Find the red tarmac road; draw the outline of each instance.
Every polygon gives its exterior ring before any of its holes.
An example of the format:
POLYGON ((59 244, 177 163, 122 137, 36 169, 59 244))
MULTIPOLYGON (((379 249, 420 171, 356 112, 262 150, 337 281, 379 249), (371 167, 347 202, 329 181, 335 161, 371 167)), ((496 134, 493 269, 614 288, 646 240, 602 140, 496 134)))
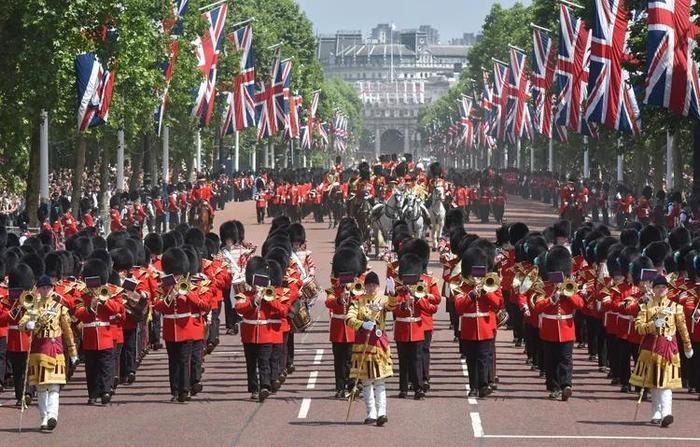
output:
MULTIPOLYGON (((170 403, 165 350, 150 353, 143 361, 133 385, 120 387, 108 407, 87 407, 84 373, 81 367, 62 393, 59 425, 52 435, 38 433, 38 410, 33 404, 24 415, 24 433, 17 435, 19 415, 9 390, 0 396, 0 446, 48 445, 77 447, 91 445, 128 446, 267 446, 271 445, 314 446, 331 444, 335 447, 365 444, 388 446, 438 445, 451 446, 507 446, 682 445, 700 442, 700 429, 695 416, 700 406, 696 396, 681 392, 674 393, 675 424, 669 430, 648 426, 650 403, 642 403, 638 423, 634 423, 635 395, 621 395, 585 357, 585 350, 575 350, 574 395, 568 403, 547 401, 543 382, 525 365, 523 353, 511 344, 511 333, 499 332, 498 357, 499 390, 486 400, 467 399, 467 378, 442 305, 436 317, 432 350, 431 389, 425 401, 399 400, 397 377, 388 380, 388 423, 384 428, 363 427, 364 405, 361 400, 354 403, 348 425, 344 422, 349 403, 333 399, 334 387, 331 345, 327 336, 328 316, 321 296, 312 311, 315 322, 309 331, 297 335, 296 370, 279 392, 262 404, 250 401, 246 386, 245 363, 239 337, 222 335, 218 349, 205 359, 204 391, 187 404, 170 403)), ((317 265, 321 287, 328 287, 335 231, 322 224, 306 222, 307 239, 317 265)), ((523 221, 538 230, 556 219, 552 207, 514 197, 507 204, 506 220, 523 221)), ((253 202, 231 204, 217 214, 215 229, 223 220, 237 218, 246 225, 247 239, 261 245, 269 225, 256 225, 253 202)), ((493 239, 496 224, 468 224, 468 230, 493 239)), ((384 264, 372 261, 373 268, 383 276, 384 264)), ((439 277, 440 267, 435 258, 430 268, 439 277)), ((392 345, 396 375, 398 370, 395 345, 392 345)))

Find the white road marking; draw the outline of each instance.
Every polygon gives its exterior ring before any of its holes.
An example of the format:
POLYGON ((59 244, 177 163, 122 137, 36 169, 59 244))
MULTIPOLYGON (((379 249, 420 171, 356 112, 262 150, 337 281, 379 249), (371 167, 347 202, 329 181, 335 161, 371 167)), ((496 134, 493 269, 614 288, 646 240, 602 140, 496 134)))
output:
POLYGON ((307 384, 307 389, 314 389, 318 376, 319 372, 317 371, 311 371, 309 377, 307 384))
POLYGON ((298 414, 297 418, 302 419, 306 418, 310 407, 311 399, 309 398, 304 398, 302 401, 298 414))
MULTIPOLYGON (((468 403, 471 405, 477 405, 477 399, 473 397, 468 397, 468 403)), ((470 390, 470 388, 469 384, 466 384, 465 387, 468 394, 470 390)))
POLYGON ((484 434, 481 421, 480 416, 478 412, 470 412, 471 423, 474 435, 475 438, 479 438, 484 437, 484 434))
POLYGON ((633 436, 602 436, 558 435, 487 435, 482 433, 481 438, 508 439, 575 439, 598 440, 628 440, 651 441, 700 441, 700 438, 684 437, 655 437, 633 436))
POLYGON ((324 349, 316 349, 316 353, 314 359, 313 364, 316 365, 320 364, 324 353, 324 349))
POLYGON ((461 359, 462 368, 463 374, 465 377, 468 377, 468 368, 466 363, 466 359, 461 359))

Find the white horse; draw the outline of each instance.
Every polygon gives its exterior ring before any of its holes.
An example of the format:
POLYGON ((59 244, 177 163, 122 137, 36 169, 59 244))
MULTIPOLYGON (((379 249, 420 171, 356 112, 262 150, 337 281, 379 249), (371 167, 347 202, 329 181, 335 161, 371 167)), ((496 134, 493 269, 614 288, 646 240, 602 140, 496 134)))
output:
POLYGON ((378 254, 381 247, 385 247, 387 242, 391 237, 391 231, 393 223, 402 218, 402 209, 404 201, 404 192, 396 189, 385 203, 379 203, 374 206, 371 212, 371 225, 374 230, 377 252, 378 254))
POLYGON ((424 238, 424 225, 425 227, 424 215, 429 215, 428 211, 425 207, 421 198, 411 191, 406 197, 404 206, 402 210, 403 218, 408 224, 409 230, 414 238, 424 238))
POLYGON ((445 196, 444 186, 439 185, 435 186, 431 194, 431 202, 429 210, 429 213, 431 221, 431 236, 433 248, 433 252, 437 250, 440 237, 444 226, 446 211, 444 204, 445 196))

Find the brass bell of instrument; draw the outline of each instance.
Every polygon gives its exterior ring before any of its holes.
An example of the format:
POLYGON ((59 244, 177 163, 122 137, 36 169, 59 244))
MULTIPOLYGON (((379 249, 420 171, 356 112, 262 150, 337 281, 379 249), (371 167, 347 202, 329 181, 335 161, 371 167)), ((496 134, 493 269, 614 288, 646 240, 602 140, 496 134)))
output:
POLYGON ((187 278, 182 278, 176 283, 175 288, 176 293, 180 295, 185 295, 191 292, 192 286, 190 282, 187 278))
POLYGON ((350 287, 350 291, 352 295, 357 296, 364 295, 366 292, 364 286, 362 282, 358 280, 357 280, 352 283, 350 287))
POLYGON ((95 295, 97 299, 100 303, 104 303, 105 302, 111 297, 111 293, 109 287, 105 285, 98 288, 95 295))
POLYGON ((497 273, 493 272, 486 274, 482 284, 482 288, 484 292, 488 293, 492 293, 496 291, 500 286, 500 278, 497 273))
POLYGON ((576 282, 571 279, 567 279, 561 284, 560 288, 561 294, 567 297, 570 297, 574 295, 577 291, 578 287, 576 283, 576 282))
POLYGON ((276 297, 277 293, 275 288, 271 286, 268 286, 262 289, 262 299, 268 302, 273 301, 276 297))
POLYGON ((32 291, 25 291, 20 294, 19 301, 20 305, 26 309, 24 310, 30 310, 34 308, 36 301, 36 297, 32 291))
POLYGON ((427 286, 425 282, 423 281, 419 281, 419 282, 415 284, 412 291, 413 295, 416 299, 420 299, 426 296, 427 294, 427 286))

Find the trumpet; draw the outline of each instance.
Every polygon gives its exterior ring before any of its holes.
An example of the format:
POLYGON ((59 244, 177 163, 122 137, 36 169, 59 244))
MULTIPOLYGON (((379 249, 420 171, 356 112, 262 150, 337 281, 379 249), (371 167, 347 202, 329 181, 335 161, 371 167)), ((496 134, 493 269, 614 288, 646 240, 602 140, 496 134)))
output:
POLYGON ((425 282, 423 281, 418 281, 411 289, 412 294, 415 299, 420 299, 426 296, 427 294, 427 286, 425 282))
POLYGON ((25 291, 20 294, 19 300, 19 305, 23 307, 27 311, 33 310, 36 303, 36 298, 33 291, 25 291))
POLYGON ((483 279, 482 285, 482 290, 487 293, 492 293, 496 291, 500 286, 500 282, 501 282, 500 278, 497 273, 491 272, 486 275, 483 279))
POLYGON ((363 295, 366 293, 365 288, 362 282, 358 280, 357 280, 352 283, 351 284, 349 288, 350 292, 352 295, 357 296, 363 295))
POLYGON ((268 286, 263 288, 261 292, 261 296, 264 301, 270 302, 276 299, 276 294, 277 296, 276 290, 273 286, 268 286))
POLYGON ((174 289, 177 294, 181 295, 185 295, 189 293, 192 289, 192 284, 187 278, 183 277, 175 284, 174 289))

